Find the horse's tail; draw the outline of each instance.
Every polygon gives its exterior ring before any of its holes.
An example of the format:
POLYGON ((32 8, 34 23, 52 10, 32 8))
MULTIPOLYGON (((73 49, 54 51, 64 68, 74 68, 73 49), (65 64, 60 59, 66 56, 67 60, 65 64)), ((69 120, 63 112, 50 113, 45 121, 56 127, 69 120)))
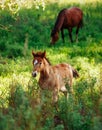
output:
POLYGON ((78 72, 76 71, 78 70, 76 70, 73 68, 72 67, 73 77, 78 78, 79 76, 78 72))

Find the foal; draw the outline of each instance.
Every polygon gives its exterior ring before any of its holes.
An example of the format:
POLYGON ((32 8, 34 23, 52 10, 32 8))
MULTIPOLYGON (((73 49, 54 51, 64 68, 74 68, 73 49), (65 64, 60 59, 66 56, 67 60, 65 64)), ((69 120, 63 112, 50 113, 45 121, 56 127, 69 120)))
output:
POLYGON ((78 72, 70 65, 66 63, 62 63, 54 66, 52 66, 46 57, 46 53, 45 51, 43 52, 38 52, 36 53, 32 51, 32 54, 34 58, 33 61, 33 65, 34 67, 32 72, 32 76, 35 77, 40 73, 40 77, 38 83, 41 89, 47 89, 52 91, 53 93, 53 102, 57 102, 58 98, 58 94, 60 90, 62 92, 66 95, 64 96, 67 96, 67 91, 68 93, 67 87, 66 89, 65 85, 68 84, 70 88, 70 92, 73 92, 72 83, 73 76, 74 77, 79 77, 78 72))
POLYGON ((56 44, 54 43, 58 40, 59 36, 59 31, 61 31, 61 35, 64 43, 64 29, 68 29, 69 33, 70 41, 73 42, 72 35, 72 31, 73 27, 77 27, 76 32, 76 41, 78 40, 78 36, 79 28, 82 27, 83 23, 83 14, 82 10, 76 7, 71 7, 73 8, 65 9, 61 10, 58 15, 56 20, 55 25, 51 33, 51 44, 56 44))

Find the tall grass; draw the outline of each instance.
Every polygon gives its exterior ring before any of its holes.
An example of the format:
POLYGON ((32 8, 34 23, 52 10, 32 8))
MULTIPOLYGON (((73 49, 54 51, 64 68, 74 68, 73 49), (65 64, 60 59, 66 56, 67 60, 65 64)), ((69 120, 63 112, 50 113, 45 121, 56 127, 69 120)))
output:
MULTIPOLYGON (((82 1, 72 2, 64 0, 63 2, 52 1, 50 4, 46 3, 45 11, 42 11, 42 9, 37 10, 34 8, 25 9, 23 8, 19 11, 19 15, 14 18, 8 11, 0 11, 0 70, 0 130, 50 130, 48 129, 55 130, 102 130, 102 66, 102 32, 101 24, 102 18, 101 16, 102 8, 101 9, 102 4, 101 2, 87 3, 91 1, 82 1), (79 72, 80 78, 74 79, 73 83, 74 91, 74 95, 69 94, 69 98, 67 101, 61 93, 59 93, 59 100, 57 106, 57 110, 51 103, 52 93, 48 91, 44 91, 43 94, 39 87, 37 82, 39 77, 36 79, 32 78, 31 74, 32 70, 32 50, 46 50, 47 56, 53 65, 59 63, 66 62, 74 66, 79 72), (72 6, 78 6, 83 10, 84 14, 84 27, 80 30, 79 35, 79 42, 71 44, 69 40, 67 31, 65 31, 65 44, 63 44, 61 38, 59 40, 55 45, 56 46, 49 47, 50 36, 50 32, 54 24, 58 11, 64 7, 69 7, 72 6)), ((73 31, 73 38, 75 35, 75 28, 73 31)))

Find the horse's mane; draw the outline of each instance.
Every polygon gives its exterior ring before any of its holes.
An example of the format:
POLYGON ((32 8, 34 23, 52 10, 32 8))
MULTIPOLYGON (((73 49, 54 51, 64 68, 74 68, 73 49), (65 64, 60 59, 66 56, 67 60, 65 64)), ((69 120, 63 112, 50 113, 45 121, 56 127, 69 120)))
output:
POLYGON ((60 28, 59 30, 59 27, 62 23, 62 17, 65 12, 66 8, 65 8, 61 10, 58 15, 55 23, 54 28, 51 33, 51 37, 52 36, 57 32, 59 32, 60 28))
POLYGON ((45 58, 49 64, 50 66, 51 64, 51 63, 48 58, 45 57, 45 58))

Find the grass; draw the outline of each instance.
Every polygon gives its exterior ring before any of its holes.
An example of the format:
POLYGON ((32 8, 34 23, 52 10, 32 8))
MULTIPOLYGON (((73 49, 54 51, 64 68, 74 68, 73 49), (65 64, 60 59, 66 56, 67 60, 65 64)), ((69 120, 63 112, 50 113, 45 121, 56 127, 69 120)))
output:
MULTIPOLYGON (((94 2, 92 1, 70 1, 62 1, 51 1, 51 4, 46 3, 45 11, 42 11, 42 9, 36 10, 34 8, 28 9, 22 9, 19 11, 19 15, 14 18, 6 11, 0 12, 1 19, 0 20, 0 25, 4 25, 1 27, 7 27, 0 30, 0 129, 3 130, 16 130, 14 129, 23 130, 61 130, 65 129, 74 130, 102 130, 102 66, 102 33, 101 23, 102 19, 101 15, 102 9, 102 3, 99 1, 94 4, 89 4, 94 2), (80 78, 74 80, 73 86, 75 91, 74 96, 70 95, 68 102, 61 93, 59 95, 58 108, 57 112, 51 103, 51 93, 46 90, 43 96, 37 83, 38 77, 36 79, 31 77, 32 67, 32 50, 37 51, 42 51, 46 50, 47 56, 53 65, 64 62, 68 63, 78 70, 80 78), (64 7, 69 7, 75 5, 83 9, 84 15, 84 27, 80 30, 79 35, 79 42, 71 44, 69 41, 67 30, 65 30, 65 44, 62 43, 61 36, 55 46, 49 47, 50 35, 50 30, 54 25, 55 19, 59 10, 64 7)), ((75 37, 75 28, 73 31, 73 37, 75 37)))

